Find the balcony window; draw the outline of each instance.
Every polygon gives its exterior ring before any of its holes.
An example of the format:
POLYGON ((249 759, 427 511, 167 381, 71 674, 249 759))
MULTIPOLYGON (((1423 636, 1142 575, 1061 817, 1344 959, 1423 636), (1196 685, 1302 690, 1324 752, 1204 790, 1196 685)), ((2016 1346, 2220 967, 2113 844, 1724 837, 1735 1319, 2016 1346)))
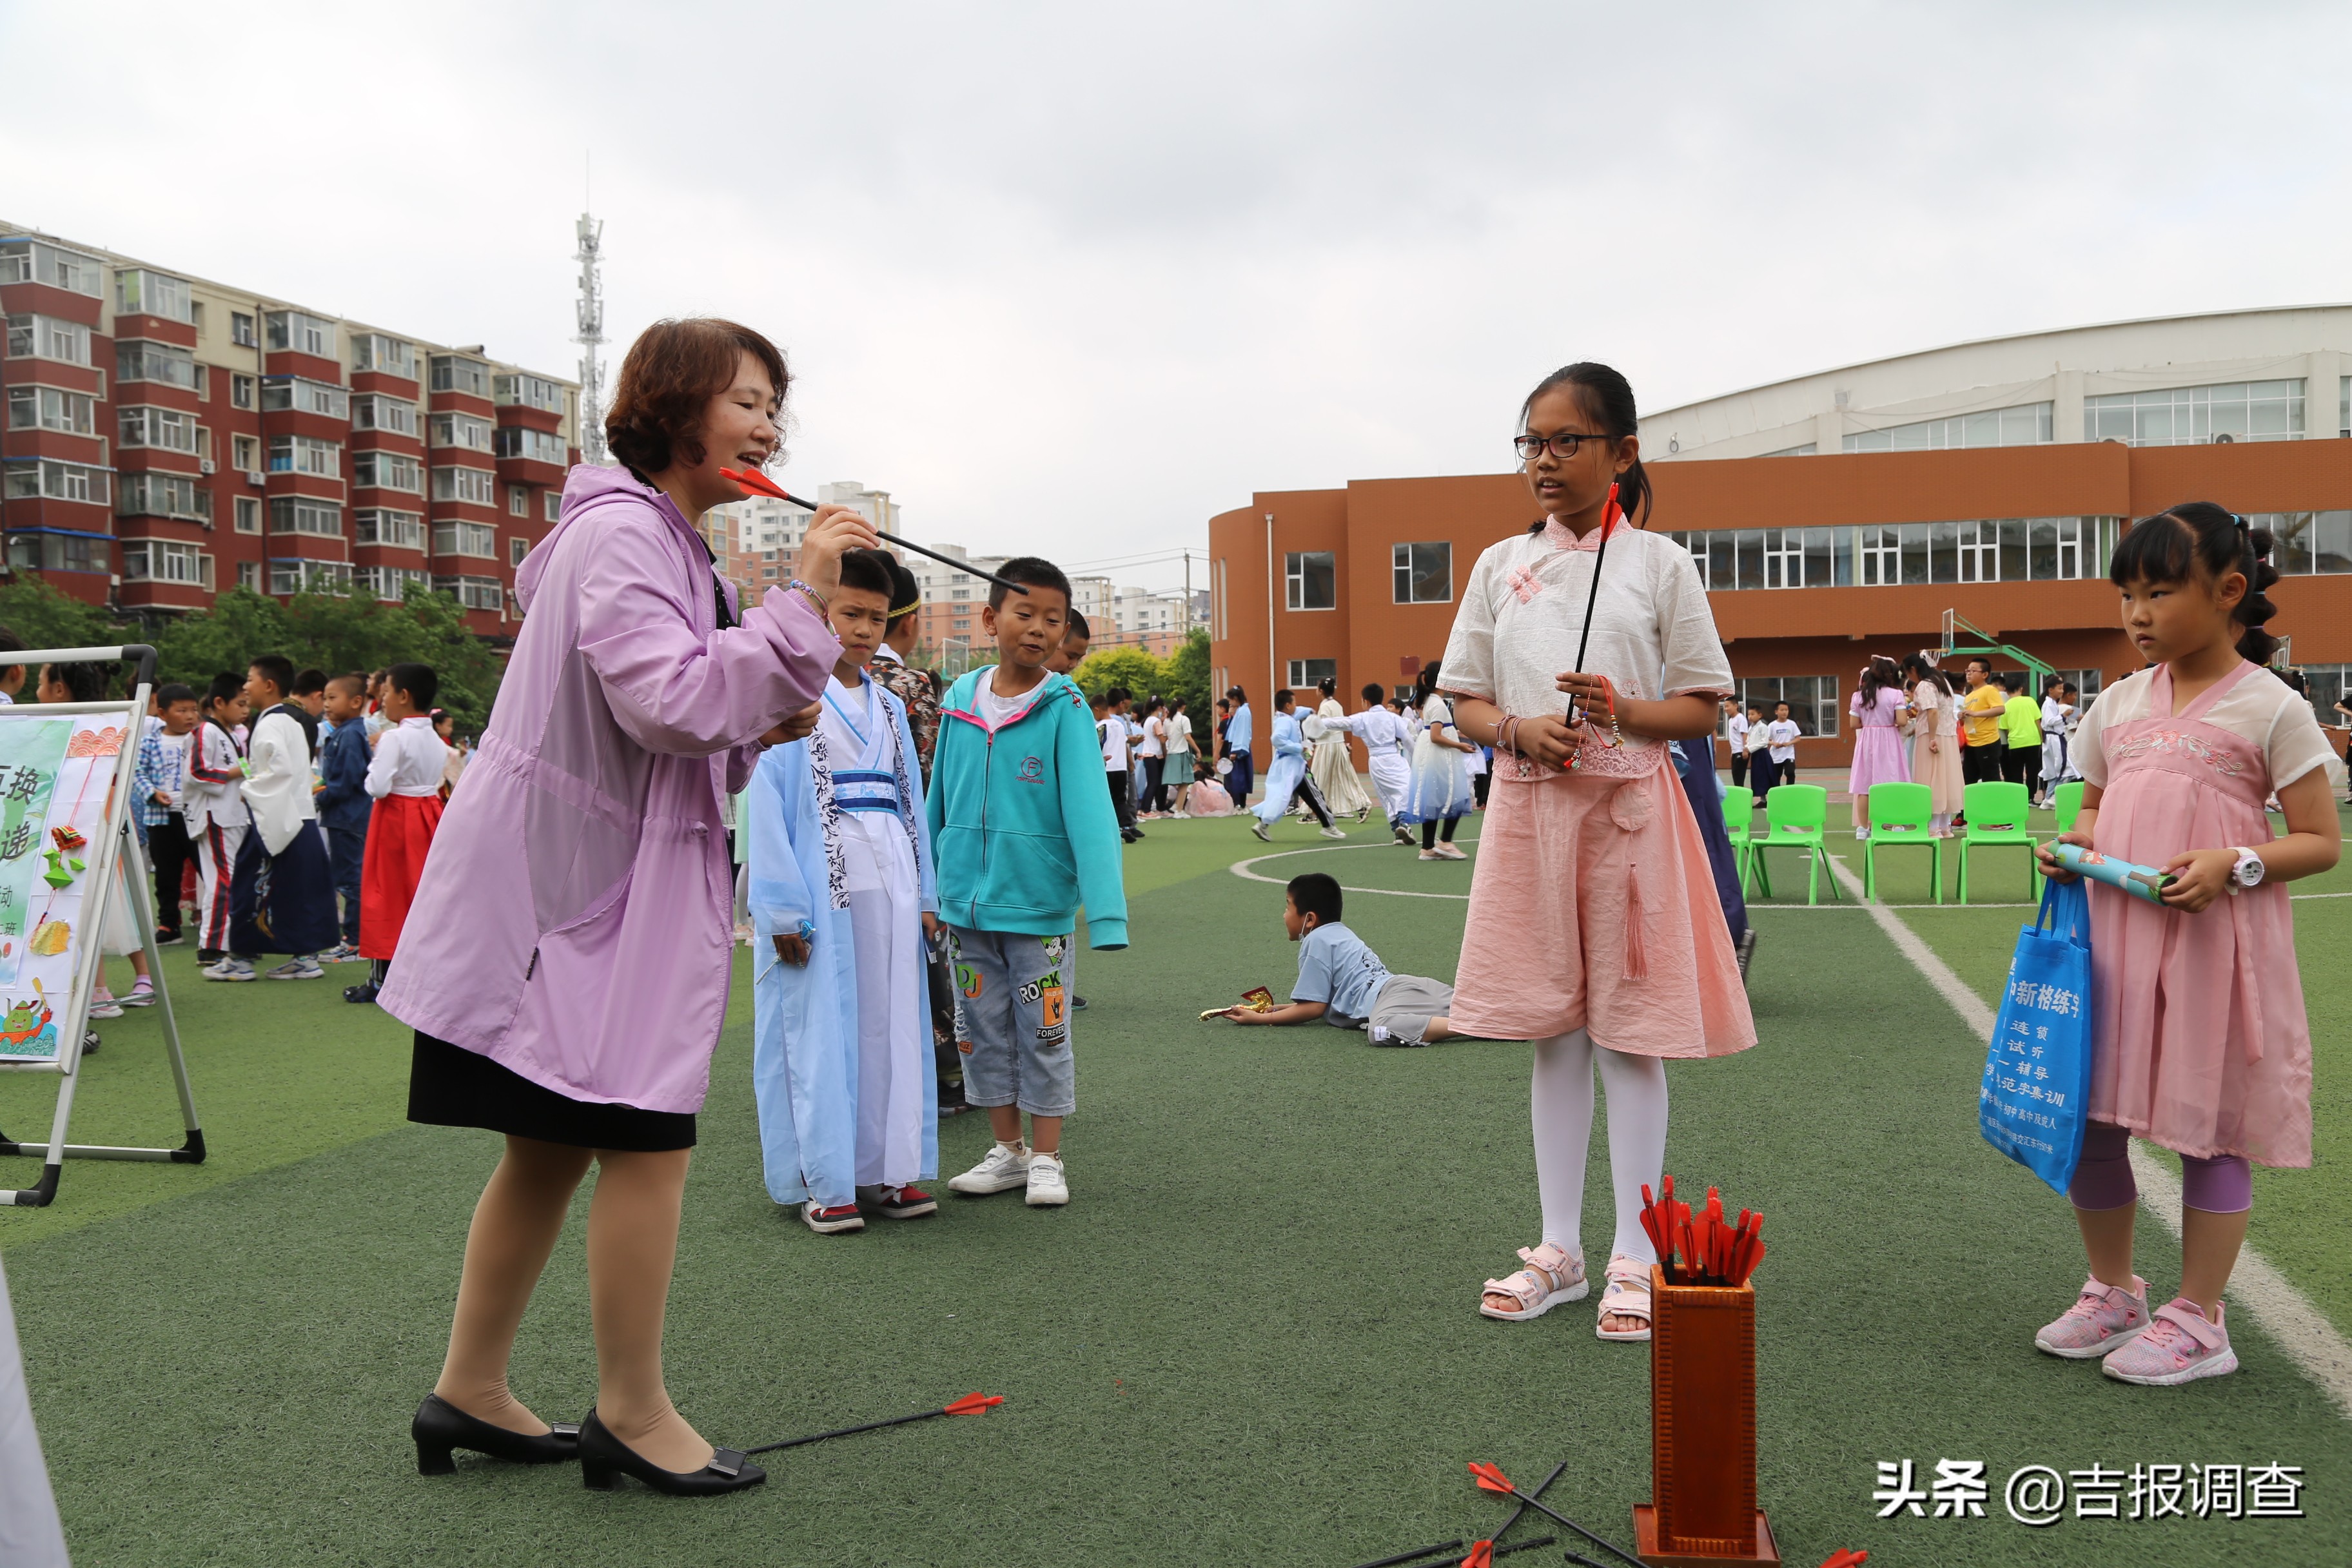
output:
POLYGON ((488 366, 482 362, 457 355, 440 354, 430 358, 429 389, 437 392, 453 392, 488 398, 490 393, 488 366))
POLYGON ((87 437, 95 435, 95 399, 89 395, 43 386, 18 386, 7 389, 9 429, 38 429, 87 437))
POLYGON ((251 314, 233 311, 230 316, 230 340, 235 346, 257 347, 255 319, 251 314))
POLYGON ((122 268, 116 271, 115 309, 118 314, 149 314, 184 323, 194 323, 190 286, 186 280, 148 269, 122 268))
POLYGON ((341 386, 299 377, 280 375, 265 377, 261 389, 261 408, 265 411, 291 411, 320 415, 339 419, 350 417, 348 394, 341 386))
POLYGON ((493 398, 496 403, 504 405, 522 405, 558 415, 564 413, 564 389, 561 384, 539 376, 518 373, 498 374, 493 381, 493 398))
POLYGON ((121 382, 150 381, 193 390, 197 386, 197 373, 192 351, 174 345, 132 339, 116 342, 116 374, 121 382))
POLYGON ((488 470, 459 467, 437 467, 432 469, 432 498, 436 500, 489 506, 495 505, 495 479, 488 470))
POLYGON ((370 371, 396 375, 412 380, 415 379, 415 356, 413 345, 404 341, 378 333, 353 333, 352 340, 352 364, 354 371, 370 371))
POLYGON ((354 487, 369 487, 421 494, 420 468, 415 458, 404 455, 380 451, 361 451, 352 453, 352 483, 354 487))
POLYGON ((197 449, 195 416, 182 411, 149 405, 131 405, 117 408, 121 445, 127 448, 150 448, 194 455, 197 449))
POLYGON ((1293 610, 1323 610, 1336 607, 1335 554, 1326 552, 1287 552, 1285 559, 1286 608, 1293 610))
POLYGON ((269 533, 274 534, 297 534, 340 539, 343 536, 341 505, 303 497, 278 497, 269 500, 269 533))
POLYGON ((488 453, 495 447, 494 428, 489 421, 470 415, 448 413, 432 415, 430 421, 431 445, 440 447, 455 447, 488 453))
POLYGON ((110 504, 111 498, 110 471, 105 468, 44 458, 33 459, 10 459, 5 466, 5 483, 0 491, 8 500, 48 500, 110 504))
POLYGON ((414 437, 418 428, 415 405, 412 402, 379 395, 361 395, 351 398, 351 417, 355 429, 385 431, 414 437))
POLYGON ((2299 378, 2188 387, 2089 397, 2084 400, 2085 440, 2116 439, 2137 447, 2303 438, 2305 428, 2305 384, 2299 378))
POLYGON ((381 599, 395 602, 403 601, 412 594, 421 595, 429 592, 432 580, 430 574, 419 569, 376 565, 360 565, 352 568, 352 577, 354 587, 367 590, 381 599))
POLYGON ((1392 548, 1393 602, 1400 604, 1443 603, 1451 601, 1451 545, 1447 542, 1397 543, 1392 548))
POLYGON ((290 310, 268 312, 265 317, 268 348, 276 352, 297 352, 329 359, 335 358, 335 330, 333 321, 290 310))
POLYGON ((325 478, 341 478, 341 444, 303 437, 279 436, 269 437, 268 470, 274 473, 296 473, 325 478))
POLYGON ((497 429, 495 454, 500 458, 520 458, 563 467, 567 457, 565 443, 559 434, 518 426, 506 426, 497 429))
POLYGON ((87 367, 93 365, 90 330, 82 324, 35 313, 22 313, 6 316, 6 352, 10 358, 45 358, 87 367))
POLYGON ((101 298, 101 261, 96 258, 28 237, 0 241, 0 282, 37 282, 94 298, 101 298))
POLYGON ((212 494, 190 476, 151 472, 121 475, 116 509, 118 516, 156 516, 208 521, 213 515, 212 494))
POLYGON ((16 531, 7 535, 8 557, 11 567, 16 570, 67 571, 110 574, 113 542, 112 536, 59 530, 38 529, 16 531))
POLYGON ((278 558, 268 561, 269 593, 280 595, 312 594, 348 597, 352 586, 352 569, 347 563, 300 558, 278 558))
POLYGON ((497 577, 436 575, 432 579, 433 591, 452 594, 465 608, 492 611, 499 611, 504 605, 504 589, 497 577))
POLYGON ((353 537, 356 543, 424 550, 425 541, 423 519, 416 513, 385 509, 359 509, 353 512, 353 537))
POLYGON ((488 524, 464 522, 437 521, 432 526, 433 553, 436 556, 459 556, 496 559, 496 530, 488 524))
POLYGON ((126 583, 152 582, 210 588, 214 582, 212 557, 194 544, 161 540, 135 540, 123 542, 123 578, 126 583))
POLYGON ((1914 422, 1844 436, 1843 445, 1846 452, 1940 449, 2049 444, 2053 440, 2053 404, 2042 402, 1927 421, 1914 422))

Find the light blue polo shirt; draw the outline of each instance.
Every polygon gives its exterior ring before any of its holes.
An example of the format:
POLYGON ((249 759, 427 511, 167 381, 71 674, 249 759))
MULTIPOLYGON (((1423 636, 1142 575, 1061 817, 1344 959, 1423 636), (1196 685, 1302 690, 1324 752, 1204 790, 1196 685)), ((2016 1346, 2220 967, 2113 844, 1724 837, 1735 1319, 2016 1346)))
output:
POLYGON ((1334 922, 1317 926, 1301 940, 1297 978, 1291 994, 1292 1002, 1319 1002, 1328 1005, 1325 1021, 1339 1027, 1361 1027, 1391 974, 1377 955, 1343 923, 1334 922))

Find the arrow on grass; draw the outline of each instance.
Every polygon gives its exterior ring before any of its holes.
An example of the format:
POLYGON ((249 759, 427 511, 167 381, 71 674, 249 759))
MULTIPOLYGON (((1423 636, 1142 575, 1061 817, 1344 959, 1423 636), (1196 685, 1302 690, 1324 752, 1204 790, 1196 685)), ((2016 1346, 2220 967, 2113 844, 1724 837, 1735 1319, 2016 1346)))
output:
MULTIPOLYGON (((1489 1568, 1496 1553, 1495 1542, 1509 1531, 1526 1512, 1531 1502, 1524 1500, 1489 1537, 1475 1542, 1468 1556, 1464 1559, 1462 1568, 1489 1568)), ((1539 1499, 1567 1468, 1567 1463, 1562 1461, 1532 1495, 1532 1499, 1539 1499)))
POLYGON ((978 1415, 1004 1402, 1004 1396, 973 1392, 940 1408, 851 1426, 758 1447, 744 1452, 754 1455, 803 1446, 828 1439, 940 1416, 978 1415))
POLYGON ((1472 1462, 1467 1466, 1480 1489, 1517 1498, 1524 1508, 1532 1508, 1573 1531, 1637 1568, 1648 1568, 1640 1560, 1517 1488, 1496 1466, 1472 1462))

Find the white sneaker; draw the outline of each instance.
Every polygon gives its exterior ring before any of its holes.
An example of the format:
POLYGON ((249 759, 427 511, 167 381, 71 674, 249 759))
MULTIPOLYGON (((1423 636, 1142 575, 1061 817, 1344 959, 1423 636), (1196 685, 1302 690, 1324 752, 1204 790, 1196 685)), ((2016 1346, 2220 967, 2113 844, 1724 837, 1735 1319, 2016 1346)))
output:
POLYGON ((1335 826, 1320 828, 1320 836, 1327 839, 1345 839, 1347 836, 1344 831, 1335 826))
POLYGON ((1461 850, 1449 841, 1442 841, 1436 847, 1436 855, 1441 858, 1451 860, 1465 860, 1468 858, 1466 853, 1461 850))
POLYGON ((264 978, 271 980, 303 980, 323 978, 324 971, 310 955, 298 955, 265 973, 264 978))
POLYGON ((1024 1146, 1006 1145, 1001 1142, 994 1144, 985 1158, 971 1169, 950 1179, 948 1184, 951 1191, 969 1195, 984 1195, 1026 1185, 1029 1170, 1035 1156, 1024 1146))
POLYGON ((1033 1152, 1027 1166, 1025 1203, 1030 1206, 1060 1206, 1067 1204, 1069 1196, 1064 1166, 1057 1154, 1033 1152))
POLYGON ((250 982, 258 978, 253 964, 233 957, 227 957, 210 969, 200 972, 205 979, 215 981, 234 982, 250 982))
POLYGON ((121 1017, 124 1010, 113 997, 107 995, 93 995, 87 1016, 93 1019, 110 1019, 121 1017))
POLYGON ((1262 842, 1271 842, 1270 834, 1265 824, 1261 821, 1253 821, 1250 829, 1251 833, 1262 842))

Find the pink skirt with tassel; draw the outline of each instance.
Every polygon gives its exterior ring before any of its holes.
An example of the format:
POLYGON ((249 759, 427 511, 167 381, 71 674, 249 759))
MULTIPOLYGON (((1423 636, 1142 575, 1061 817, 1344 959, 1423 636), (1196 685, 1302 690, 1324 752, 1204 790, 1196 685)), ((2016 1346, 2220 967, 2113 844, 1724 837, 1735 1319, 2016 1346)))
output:
POLYGON ((1522 781, 1498 769, 1480 835, 1452 1020, 1456 1032, 1496 1039, 1538 1039, 1588 1027, 1596 1045, 1622 1052, 1668 1058, 1729 1055, 1756 1044, 1755 1030, 1699 826, 1661 747, 1659 769, 1636 778, 1580 773, 1522 781))

